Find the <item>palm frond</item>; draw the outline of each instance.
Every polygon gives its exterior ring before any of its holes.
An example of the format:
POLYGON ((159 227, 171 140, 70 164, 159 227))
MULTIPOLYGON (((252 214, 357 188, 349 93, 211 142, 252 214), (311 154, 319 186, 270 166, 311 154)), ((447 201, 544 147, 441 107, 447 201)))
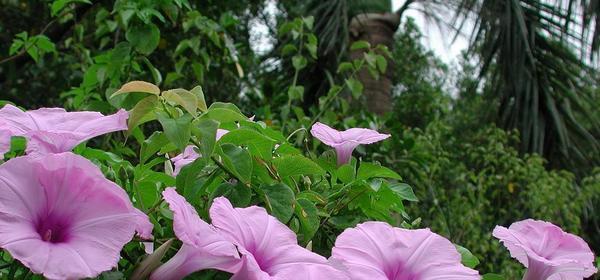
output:
POLYGON ((542 1, 526 0, 510 0, 504 1, 490 0, 476 1, 469 0, 460 2, 458 8, 470 10, 457 10, 457 18, 470 14, 476 14, 471 40, 471 52, 477 51, 481 56, 481 68, 480 77, 486 77, 492 85, 494 98, 499 98, 500 104, 498 122, 507 129, 518 129, 521 134, 521 151, 528 153, 538 153, 547 157, 553 165, 572 166, 575 162, 598 163, 599 158, 600 144, 593 134, 599 132, 600 121, 591 114, 589 105, 592 101, 591 96, 591 88, 597 84, 592 77, 593 71, 571 49, 575 46, 586 43, 582 34, 571 28, 566 29, 565 25, 578 22, 571 18, 573 13, 569 8, 558 5, 553 6, 542 1))

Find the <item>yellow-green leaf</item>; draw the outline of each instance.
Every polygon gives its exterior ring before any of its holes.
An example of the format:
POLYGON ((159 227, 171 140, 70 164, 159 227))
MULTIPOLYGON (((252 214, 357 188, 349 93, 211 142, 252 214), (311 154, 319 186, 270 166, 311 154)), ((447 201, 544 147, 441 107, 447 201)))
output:
POLYGON ((128 129, 130 132, 134 128, 143 123, 156 119, 155 114, 152 114, 153 109, 155 108, 158 103, 158 97, 153 95, 145 98, 138 102, 132 109, 129 113, 128 125, 128 129))
POLYGON ((197 105, 198 109, 199 109, 203 112, 207 111, 207 106, 202 88, 201 86, 196 86, 196 87, 189 91, 196 95, 198 101, 197 105))
POLYGON ((125 84, 117 91, 110 96, 113 97, 117 95, 125 93, 138 92, 147 93, 157 95, 161 94, 160 93, 160 89, 155 85, 154 84, 143 81, 133 81, 125 84))
POLYGON ((198 106, 198 100, 197 96, 193 93, 187 90, 179 88, 180 89, 174 89, 163 92, 162 95, 166 101, 182 106, 187 112, 193 115, 197 114, 195 113, 198 106))

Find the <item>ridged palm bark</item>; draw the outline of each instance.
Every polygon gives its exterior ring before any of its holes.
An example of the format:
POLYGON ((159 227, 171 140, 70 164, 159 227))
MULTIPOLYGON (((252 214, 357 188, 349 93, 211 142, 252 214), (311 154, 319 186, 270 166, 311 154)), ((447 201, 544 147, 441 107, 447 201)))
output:
MULTIPOLYGON (((362 40, 369 42, 371 46, 384 45, 391 49, 394 41, 394 34, 399 25, 400 19, 399 15, 394 13, 386 13, 382 14, 376 13, 363 13, 352 18, 349 29, 351 43, 362 40)), ((381 115, 391 111, 393 107, 392 91, 393 61, 388 57, 388 66, 386 72, 378 77, 372 76, 366 68, 360 70, 357 77, 364 87, 363 93, 368 111, 381 115)), ((364 49, 352 50, 349 55, 351 60, 362 58, 365 51, 364 49)))

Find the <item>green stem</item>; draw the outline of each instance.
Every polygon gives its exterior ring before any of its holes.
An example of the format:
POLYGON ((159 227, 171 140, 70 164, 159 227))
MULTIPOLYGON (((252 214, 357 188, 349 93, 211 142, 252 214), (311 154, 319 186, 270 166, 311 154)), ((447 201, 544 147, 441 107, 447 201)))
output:
POLYGON ((296 133, 303 130, 306 130, 306 128, 302 127, 300 128, 299 128, 294 131, 286 138, 286 142, 289 142, 290 138, 296 133))
POLYGON ((148 215, 152 213, 158 209, 158 207, 162 204, 163 200, 164 199, 160 199, 159 201, 149 208, 146 212, 147 216, 148 215))

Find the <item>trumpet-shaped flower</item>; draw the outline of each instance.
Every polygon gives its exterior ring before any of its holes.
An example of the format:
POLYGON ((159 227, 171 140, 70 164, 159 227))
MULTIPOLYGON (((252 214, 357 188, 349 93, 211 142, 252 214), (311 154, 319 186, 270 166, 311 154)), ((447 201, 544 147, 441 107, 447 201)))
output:
POLYGON ((26 156, 12 159, 0 166, 0 246, 35 273, 40 273, 50 279, 75 279, 93 277, 116 266, 120 258, 120 252, 124 245, 132 239, 136 229, 145 235, 149 235, 152 227, 146 216, 134 208, 123 189, 105 178, 97 167, 87 159, 71 153, 63 153, 35 156, 26 156))
POLYGON ((229 240, 235 244, 242 255, 242 267, 233 275, 232 280, 287 279, 291 280, 298 279, 348 279, 345 274, 330 265, 326 259, 298 245, 295 233, 274 217, 267 214, 264 208, 253 206, 245 208, 234 208, 226 198, 221 197, 214 200, 210 211, 210 215, 214 226, 229 240))
POLYGON ((332 250, 331 261, 337 261, 347 268, 352 279, 360 280, 364 279, 381 280, 431 280, 435 279, 460 280, 480 279, 478 272, 466 267, 461 264, 461 256, 451 242, 427 229, 414 230, 395 228, 386 223, 380 222, 366 222, 353 228, 347 229, 338 237, 332 250))
MULTIPOLYGON (((172 158, 171 161, 175 167, 173 173, 174 177, 180 172, 183 167, 193 162, 201 156, 195 149, 195 145, 189 145, 184 149, 183 153, 180 154, 172 158)), ((216 139, 217 141, 223 136, 230 131, 223 129, 217 129, 216 134, 216 139)))
POLYGON ((169 205, 169 207, 173 213, 173 228, 176 235, 183 243, 183 245, 175 256, 152 273, 151 279, 156 280, 165 280, 182 279, 187 275, 199 270, 208 269, 217 269, 233 273, 238 269, 240 257, 234 245, 218 233, 217 229, 200 219, 195 209, 181 196, 176 192, 174 188, 167 188, 163 193, 163 198, 169 205))
POLYGON ((190 272, 208 268, 214 268, 233 273, 232 280, 305 280, 329 279, 336 280, 348 279, 344 272, 339 271, 330 265, 326 259, 298 245, 295 234, 283 224, 266 212, 263 208, 254 206, 246 208, 234 208, 226 198, 221 197, 214 200, 210 210, 210 215, 213 223, 211 227, 200 219, 190 205, 172 189, 167 189, 163 195, 174 211, 174 230, 184 245, 177 255, 153 273, 152 279, 180 279, 190 272), (229 256, 229 262, 222 259, 207 256, 229 256), (218 264, 206 264, 212 260, 218 264))
POLYGON ((8 151, 6 143, 10 143, 10 136, 24 136, 28 139, 27 153, 59 153, 69 151, 78 144, 97 136, 108 133, 127 129, 127 123, 128 113, 124 110, 120 110, 113 115, 105 116, 97 112, 67 112, 63 109, 59 108, 44 108, 25 112, 14 106, 10 105, 5 105, 0 111, 0 131, 4 131, 0 135, 0 155, 8 151))
POLYGON ((352 153, 357 146, 361 144, 371 144, 388 138, 392 135, 386 134, 382 134, 374 130, 362 128, 353 128, 343 131, 339 131, 317 121, 311 128, 311 134, 325 144, 336 149, 338 167, 339 166, 350 162, 352 153))
POLYGON ((594 256, 586 242, 578 236, 564 232, 562 229, 548 222, 529 219, 513 223, 507 228, 497 225, 493 232, 493 236, 499 239, 510 252, 511 256, 528 268, 523 280, 556 280, 560 279, 573 280, 588 278, 598 271, 593 265, 594 256))

